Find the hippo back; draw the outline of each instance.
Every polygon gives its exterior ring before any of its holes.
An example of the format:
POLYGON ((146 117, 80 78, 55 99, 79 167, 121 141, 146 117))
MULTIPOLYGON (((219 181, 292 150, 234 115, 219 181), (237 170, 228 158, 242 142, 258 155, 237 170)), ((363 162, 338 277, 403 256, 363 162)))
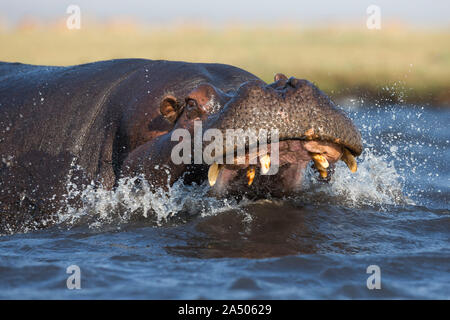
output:
POLYGON ((211 81, 224 91, 235 89, 242 82, 257 77, 241 69, 221 64, 203 64, 135 59, 120 59, 66 67, 42 66, 0 62, 0 232, 14 225, 23 227, 31 222, 42 221, 41 216, 59 210, 67 192, 68 181, 78 175, 84 178, 85 184, 95 179, 106 180, 106 185, 113 186, 119 169, 118 151, 127 149, 123 145, 132 131, 122 127, 133 127, 133 116, 142 105, 151 109, 154 114, 158 115, 160 95, 169 92, 178 92, 181 96, 202 82, 211 81), (79 175, 76 168, 81 168, 79 175))

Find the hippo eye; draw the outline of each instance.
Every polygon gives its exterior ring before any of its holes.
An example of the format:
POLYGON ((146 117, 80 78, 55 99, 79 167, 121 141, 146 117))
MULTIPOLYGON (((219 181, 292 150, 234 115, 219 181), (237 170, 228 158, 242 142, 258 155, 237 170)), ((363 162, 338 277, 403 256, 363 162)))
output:
POLYGON ((202 112, 199 107, 197 101, 196 101, 193 99, 188 99, 186 102, 186 107, 187 117, 190 119, 195 119, 201 117, 202 113, 202 112))

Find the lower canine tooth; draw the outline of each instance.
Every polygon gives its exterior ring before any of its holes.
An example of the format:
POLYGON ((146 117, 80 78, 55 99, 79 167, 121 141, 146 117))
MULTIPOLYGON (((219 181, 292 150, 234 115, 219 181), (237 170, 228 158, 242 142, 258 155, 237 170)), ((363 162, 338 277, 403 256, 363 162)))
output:
POLYGON ((315 153, 311 153, 311 156, 314 161, 317 165, 317 163, 321 164, 319 165, 326 169, 327 168, 329 167, 329 164, 326 158, 321 154, 315 153))
POLYGON ((261 173, 263 174, 265 174, 269 171, 270 167, 270 156, 267 154, 260 158, 261 169, 261 173))
POLYGON ((247 171, 248 185, 250 186, 253 182, 255 175, 255 168, 251 168, 249 167, 247 171))
POLYGON ((327 171, 325 170, 319 170, 320 176, 323 178, 327 178, 327 171))
POLYGON ((220 166, 215 162, 209 167, 208 174, 208 180, 211 187, 215 185, 216 181, 220 171, 220 166))
POLYGON ((344 148, 343 154, 341 158, 342 161, 344 161, 352 173, 356 172, 357 170, 357 163, 355 159, 348 149, 344 148))

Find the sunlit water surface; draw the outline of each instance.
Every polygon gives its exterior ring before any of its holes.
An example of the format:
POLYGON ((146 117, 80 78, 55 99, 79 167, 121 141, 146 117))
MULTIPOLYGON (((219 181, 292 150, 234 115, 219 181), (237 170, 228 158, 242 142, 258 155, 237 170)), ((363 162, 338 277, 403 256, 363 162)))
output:
POLYGON ((84 210, 72 209, 58 217, 58 225, 47 230, 0 236, 0 298, 75 299, 80 298, 225 299, 372 298, 450 298, 450 212, 449 208, 450 190, 450 110, 407 106, 369 107, 359 108, 348 106, 346 110, 361 129, 366 150, 358 160, 359 170, 354 175, 340 162, 329 184, 318 182, 312 169, 308 169, 304 193, 295 199, 252 201, 217 200, 207 197, 208 186, 188 186, 178 183, 168 191, 151 192, 145 188, 136 193, 133 180, 123 180, 115 192, 91 187, 81 189, 68 184, 68 196, 81 195, 84 201, 84 210), (68 290, 66 267, 77 264, 81 270, 81 290, 68 290), (378 265, 381 271, 381 290, 368 290, 366 282, 370 274, 366 273, 368 265, 378 265))

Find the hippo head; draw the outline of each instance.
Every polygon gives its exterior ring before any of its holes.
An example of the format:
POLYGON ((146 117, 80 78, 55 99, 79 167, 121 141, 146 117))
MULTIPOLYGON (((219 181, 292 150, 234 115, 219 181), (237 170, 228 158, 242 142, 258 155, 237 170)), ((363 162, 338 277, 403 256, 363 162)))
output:
POLYGON ((352 172, 356 171, 356 162, 354 156, 360 155, 363 149, 360 133, 352 122, 326 95, 310 82, 277 74, 273 83, 267 84, 260 80, 252 80, 242 83, 237 89, 225 92, 209 83, 200 83, 182 98, 169 95, 161 97, 159 112, 170 129, 162 132, 146 143, 138 147, 130 154, 125 162, 126 172, 134 174, 141 173, 153 184, 159 184, 163 181, 170 184, 182 177, 186 183, 202 183, 208 180, 211 187, 211 193, 218 196, 241 194, 252 196, 282 196, 300 191, 303 173, 310 162, 318 172, 318 178, 325 181, 331 176, 334 163, 340 160, 344 161, 352 172), (195 135, 200 134, 200 149, 204 151, 217 137, 206 139, 206 133, 212 129, 215 134, 222 134, 221 147, 213 150, 209 159, 196 155, 195 135), (237 134, 236 144, 230 143, 227 133, 232 129, 236 132, 255 132, 258 146, 265 145, 264 153, 258 148, 252 148, 251 140, 245 135, 237 134), (182 139, 178 134, 182 128, 192 136, 187 149, 181 151, 188 160, 181 163, 173 159, 174 154, 179 155, 182 139), (243 152, 239 153, 237 147, 239 138, 246 136, 245 142, 240 145, 243 152), (261 141, 260 132, 267 133, 265 141, 261 141), (268 174, 272 167, 276 169, 273 174, 268 174))

